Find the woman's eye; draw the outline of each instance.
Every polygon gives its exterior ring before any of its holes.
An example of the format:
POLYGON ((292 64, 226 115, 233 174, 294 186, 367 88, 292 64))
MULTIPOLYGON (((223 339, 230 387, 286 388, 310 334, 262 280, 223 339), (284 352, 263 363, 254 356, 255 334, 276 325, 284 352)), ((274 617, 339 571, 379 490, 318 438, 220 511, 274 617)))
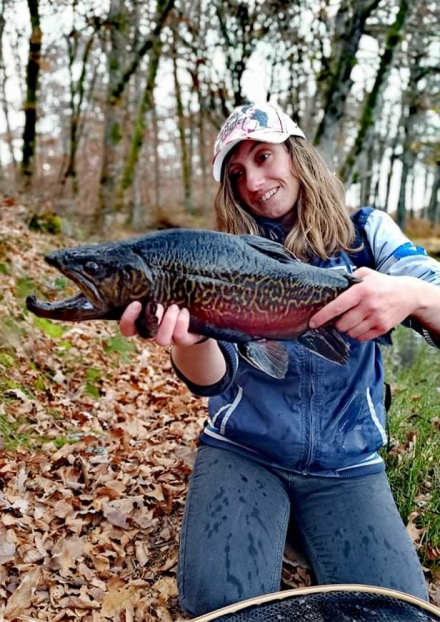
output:
POLYGON ((234 171, 236 172, 232 172, 230 176, 232 182, 235 183, 239 180, 242 174, 241 171, 234 171))
POLYGON ((260 153, 258 157, 259 161, 262 162, 266 161, 270 156, 270 154, 268 153, 260 153))

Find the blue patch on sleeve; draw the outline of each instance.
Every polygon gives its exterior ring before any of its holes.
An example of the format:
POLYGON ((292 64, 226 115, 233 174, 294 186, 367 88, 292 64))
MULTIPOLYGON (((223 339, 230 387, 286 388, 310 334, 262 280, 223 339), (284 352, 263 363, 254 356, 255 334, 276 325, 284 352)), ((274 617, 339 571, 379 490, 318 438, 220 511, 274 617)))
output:
POLYGON ((409 242, 400 246, 395 250, 393 254, 396 259, 401 259, 408 256, 421 255, 426 256, 427 254, 424 248, 420 247, 421 246, 416 246, 410 242, 409 242))

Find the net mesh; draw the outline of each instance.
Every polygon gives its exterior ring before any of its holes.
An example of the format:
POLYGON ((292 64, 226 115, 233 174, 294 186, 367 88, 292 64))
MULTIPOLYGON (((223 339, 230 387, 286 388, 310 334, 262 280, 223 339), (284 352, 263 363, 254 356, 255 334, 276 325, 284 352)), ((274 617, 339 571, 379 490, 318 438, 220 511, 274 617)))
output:
POLYGON ((440 622, 440 617, 418 606, 399 599, 388 596, 358 592, 332 592, 287 598, 259 605, 252 605, 242 610, 215 618, 215 622, 440 622))

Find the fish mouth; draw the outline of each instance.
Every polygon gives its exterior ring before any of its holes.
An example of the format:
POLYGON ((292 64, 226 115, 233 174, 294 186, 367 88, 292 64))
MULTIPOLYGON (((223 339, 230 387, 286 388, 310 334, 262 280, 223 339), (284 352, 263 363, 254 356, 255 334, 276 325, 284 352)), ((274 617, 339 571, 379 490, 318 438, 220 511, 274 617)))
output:
POLYGON ((47 302, 39 300, 34 296, 28 296, 26 300, 26 305, 29 311, 40 317, 57 320, 78 321, 102 318, 107 315, 109 309, 107 304, 94 283, 83 274, 78 272, 73 269, 64 267, 60 262, 54 253, 45 257, 46 262, 57 269, 74 283, 79 288, 80 292, 68 298, 51 302, 47 302))

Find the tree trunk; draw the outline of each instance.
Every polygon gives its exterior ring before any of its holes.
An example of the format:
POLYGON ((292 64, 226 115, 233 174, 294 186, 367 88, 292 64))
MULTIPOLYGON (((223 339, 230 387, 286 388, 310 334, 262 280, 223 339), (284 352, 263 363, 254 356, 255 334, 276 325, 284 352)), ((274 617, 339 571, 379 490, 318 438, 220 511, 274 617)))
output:
POLYGON ((365 165, 361 181, 361 206, 370 206, 371 204, 372 183, 374 160, 374 146, 375 145, 371 144, 365 156, 365 165))
MULTIPOLYGON (((148 168, 137 166, 136 169, 133 184, 133 200, 131 212, 128 219, 131 226, 139 230, 143 227, 145 218, 145 202, 143 196, 143 187, 148 185, 148 168)), ((140 3, 139 0, 134 0, 133 7, 134 40, 133 45, 136 50, 140 36, 140 32, 139 28, 141 17, 139 7, 140 3)), ((133 94, 134 96, 134 108, 137 108, 141 99, 141 77, 140 72, 136 72, 134 76, 133 94)))
POLYGON ((414 201, 415 195, 415 168, 413 167, 411 171, 410 180, 410 200, 409 215, 411 219, 414 219, 415 217, 414 201))
POLYGON ((121 36, 121 26, 125 24, 126 13, 124 0, 111 0, 110 18, 112 43, 109 61, 109 80, 104 129, 104 148, 98 208, 95 214, 95 223, 98 228, 103 226, 106 218, 122 207, 124 191, 131 185, 145 129, 145 113, 151 106, 152 95, 162 43, 160 39, 163 27, 175 0, 157 0, 157 12, 154 18, 154 27, 140 48, 135 50, 134 57, 125 70, 121 62, 125 48, 125 42, 121 36), (147 52, 151 52, 146 86, 139 110, 131 143, 130 153, 118 187, 119 169, 119 148, 121 139, 120 114, 120 106, 123 94, 132 75, 136 72, 142 59, 147 52))
POLYGON ((0 95, 2 103, 2 108, 5 120, 6 131, 5 134, 6 141, 8 145, 9 151, 14 177, 15 177, 17 170, 17 163, 15 157, 13 145, 13 136, 10 122, 7 95, 7 75, 3 60, 3 32, 6 22, 4 15, 5 4, 3 1, 0 17, 0 95))
POLYGON ((21 170, 22 177, 26 187, 31 184, 35 170, 35 154, 37 110, 40 64, 42 37, 42 32, 40 23, 39 4, 39 0, 27 0, 30 15, 31 29, 31 34, 29 42, 29 53, 26 74, 26 98, 24 103, 25 121, 23 136, 23 150, 21 170))
POLYGON ((339 127, 345 111, 345 103, 352 86, 351 72, 357 62, 356 55, 359 47, 359 43, 365 29, 365 24, 367 19, 379 4, 380 0, 343 0, 336 16, 336 30, 334 39, 332 44, 331 65, 328 83, 323 102, 324 114, 315 134, 313 141, 327 160, 329 164, 333 164, 334 158, 337 154, 337 138, 339 134, 339 127))
MULTIPOLYGON (((3 33, 5 25, 5 19, 3 14, 4 12, 4 6, 3 1, 1 6, 0 21, 0 68, 3 64, 3 48, 2 41, 3 33)), ((4 176, 2 162, 0 157, 0 180, 3 180, 4 176)), ((4 94, 4 90, 3 82, 5 77, 5 73, 3 71, 0 77, 2 81, 2 91, 4 94)), ((4 108, 7 108, 5 101, 4 108)))
POLYGON ((151 43, 146 83, 143 96, 139 107, 131 142, 130 152, 127 160, 117 192, 116 212, 123 208, 124 193, 133 182, 135 172, 146 129, 146 113, 152 109, 154 101, 154 89, 163 43, 161 39, 161 33, 174 2, 174 0, 158 0, 157 5, 157 22, 154 30, 149 39, 151 43))
POLYGON ((242 78, 247 66, 248 61, 255 49, 258 41, 268 31, 270 20, 267 14, 262 19, 261 6, 257 3, 238 2, 234 0, 214 0, 219 29, 222 39, 223 50, 226 66, 231 83, 233 94, 233 107, 241 106, 248 101, 242 92, 242 78))
POLYGON ((121 80, 123 72, 123 62, 126 43, 126 12, 124 0, 111 0, 109 16, 110 32, 110 49, 108 59, 108 85, 107 98, 105 110, 103 155, 101 172, 98 208, 95 213, 94 224, 100 231, 105 227, 114 210, 117 181, 119 174, 119 161, 120 143, 122 138, 120 120, 120 100, 116 100, 113 94, 121 80))
POLYGON ((440 202, 439 198, 440 188, 440 161, 436 161, 436 166, 431 195, 428 207, 428 217, 433 228, 440 220, 440 202))
POLYGON ((172 50, 173 73, 175 90, 176 104, 176 109, 178 125, 180 148, 182 171, 182 178, 184 193, 184 209, 189 213, 193 213, 191 176, 191 170, 190 151, 188 147, 188 143, 186 133, 186 121, 182 102, 181 89, 178 73, 176 42, 174 38, 172 50))
POLYGON ((160 211, 161 203, 161 182, 160 167, 159 144, 159 126, 157 116, 157 111, 155 103, 153 97, 152 106, 152 120, 153 138, 154 160, 154 178, 155 182, 154 186, 155 190, 154 197, 154 204, 156 212, 160 211))
POLYGON ((410 168, 407 158, 402 158, 402 171, 400 185, 399 196, 397 210, 397 217, 396 219, 397 223, 404 232, 406 224, 406 200, 407 184, 408 176, 410 168))
POLYGON ((354 144, 338 174, 344 183, 349 184, 358 158, 373 129, 376 111, 381 100, 399 43, 403 35, 406 22, 413 4, 417 0, 401 0, 398 14, 395 21, 388 31, 385 43, 385 49, 381 57, 374 85, 366 100, 359 125, 358 133, 354 144))
MULTIPOLYGON (((409 47, 409 54, 410 58, 409 69, 409 77, 408 86, 403 97, 403 110, 401 118, 404 139, 401 159, 402 161, 402 176, 397 213, 397 223, 404 231, 406 223, 406 203, 408 179, 412 172, 413 179, 417 156, 415 144, 417 138, 417 134, 415 130, 415 124, 420 107, 421 95, 418 91, 419 73, 419 57, 418 52, 421 45, 421 41, 417 36, 413 34, 409 47)), ((410 211, 413 215, 413 210, 412 193, 410 193, 411 200, 410 211)))
POLYGON ((199 79, 197 67, 193 76, 193 83, 196 93, 199 107, 197 120, 198 122, 198 140, 202 189, 202 212, 206 215, 211 215, 210 194, 210 186, 208 182, 208 167, 207 158, 205 150, 205 143, 206 139, 205 130, 205 110, 204 99, 201 88, 201 83, 199 79))
POLYGON ((71 114, 70 125, 70 138, 68 159, 61 183, 63 187, 70 177, 72 181, 72 189, 75 196, 78 194, 78 179, 76 165, 76 154, 78 149, 80 134, 80 124, 82 108, 85 94, 85 81, 87 74, 87 70, 89 57, 93 44, 96 32, 94 32, 86 43, 81 61, 81 73, 76 85, 73 76, 73 66, 76 61, 76 57, 79 33, 73 30, 71 36, 73 40, 73 45, 69 36, 67 40, 69 59, 70 89, 70 110, 71 114))

